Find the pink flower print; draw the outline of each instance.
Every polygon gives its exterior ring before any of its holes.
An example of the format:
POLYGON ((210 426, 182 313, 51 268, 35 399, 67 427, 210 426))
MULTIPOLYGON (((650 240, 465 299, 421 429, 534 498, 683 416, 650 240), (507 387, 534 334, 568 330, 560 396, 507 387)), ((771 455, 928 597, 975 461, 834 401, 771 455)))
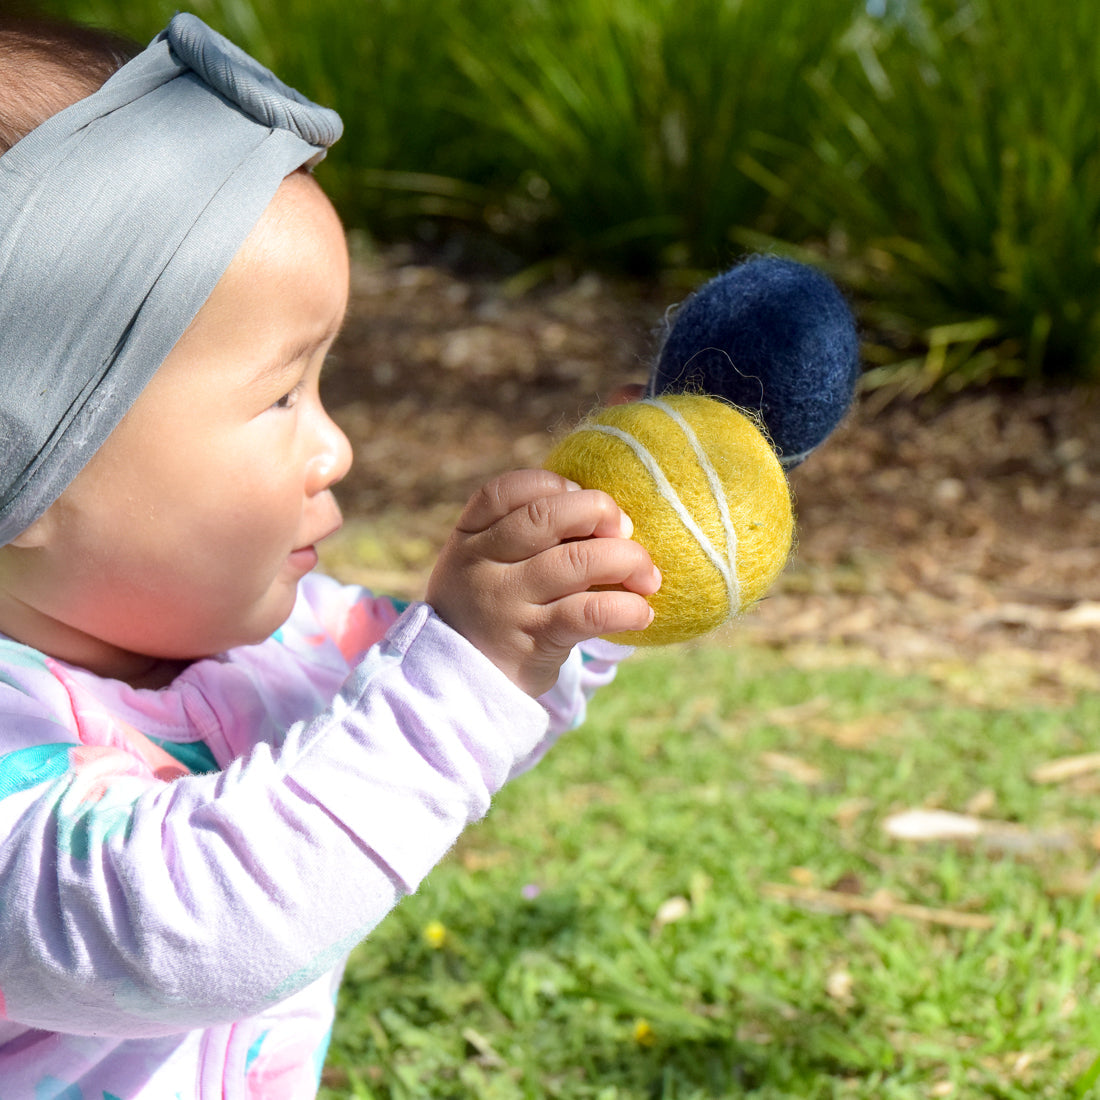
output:
POLYGON ((397 617, 397 612, 389 600, 372 600, 363 598, 356 601, 341 615, 326 621, 325 625, 348 665, 358 662, 370 647, 378 643, 397 617))
POLYGON ((72 781, 57 803, 57 846, 59 851, 81 861, 90 859, 93 851, 118 837, 127 838, 131 829, 134 804, 154 778, 144 762, 119 749, 79 746, 71 749, 69 755, 72 781))
POLYGON ((311 1045, 303 1043, 275 1047, 271 1051, 264 1050, 260 1041, 250 1054, 250 1062, 246 1080, 246 1095, 253 1100, 294 1100, 315 1094, 319 1084, 320 1067, 316 1049, 311 1045))
POLYGON ((149 775, 166 782, 190 773, 185 766, 135 728, 112 713, 62 666, 47 657, 47 667, 68 693, 78 737, 84 745, 117 749, 143 762, 149 775))
POLYGON ((97 802, 103 799, 113 781, 121 777, 139 777, 147 780, 153 778, 153 774, 145 763, 120 749, 77 746, 69 750, 70 769, 74 774, 75 778, 70 788, 83 803, 97 802))

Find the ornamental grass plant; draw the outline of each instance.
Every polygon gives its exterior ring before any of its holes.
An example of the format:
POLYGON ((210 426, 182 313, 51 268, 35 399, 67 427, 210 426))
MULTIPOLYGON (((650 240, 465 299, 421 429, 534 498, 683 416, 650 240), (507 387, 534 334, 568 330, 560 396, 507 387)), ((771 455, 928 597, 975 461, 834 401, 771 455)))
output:
MULTIPOLYGON (((753 247, 790 252, 826 266, 857 297, 867 332, 872 384, 886 380, 913 391, 966 386, 998 378, 1096 381, 1100 365, 1100 5, 1069 0, 514 0, 191 0, 186 6, 234 38, 295 86, 342 111, 348 130, 320 171, 349 226, 382 240, 419 239, 519 271, 517 291, 566 263, 671 279, 683 290, 753 247)), ((42 0, 50 9, 148 38, 173 14, 178 0, 42 0)))
POLYGON ((822 110, 801 184, 791 189, 820 233, 832 226, 843 240, 844 280, 866 299, 865 318, 883 330, 919 337, 927 352, 905 371, 914 389, 946 381, 953 389, 998 377, 1067 381, 1100 379, 1100 144, 1095 126, 1100 107, 1100 6, 1061 0, 924 0, 891 5, 882 18, 861 17, 850 27, 838 51, 811 76, 822 110))

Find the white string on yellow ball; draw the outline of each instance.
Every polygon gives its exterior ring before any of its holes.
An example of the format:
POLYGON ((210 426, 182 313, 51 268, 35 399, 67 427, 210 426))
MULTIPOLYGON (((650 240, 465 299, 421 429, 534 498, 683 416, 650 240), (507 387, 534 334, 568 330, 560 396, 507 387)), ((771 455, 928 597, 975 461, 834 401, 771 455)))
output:
POLYGON ((696 394, 676 394, 602 409, 554 446, 544 466, 586 488, 603 490, 613 497, 634 524, 634 539, 644 546, 662 574, 662 588, 649 598, 655 618, 647 629, 613 635, 610 640, 635 645, 657 645, 683 641, 709 633, 741 614, 764 595, 785 565, 791 547, 794 525, 789 485, 774 450, 751 418, 722 400, 696 394))

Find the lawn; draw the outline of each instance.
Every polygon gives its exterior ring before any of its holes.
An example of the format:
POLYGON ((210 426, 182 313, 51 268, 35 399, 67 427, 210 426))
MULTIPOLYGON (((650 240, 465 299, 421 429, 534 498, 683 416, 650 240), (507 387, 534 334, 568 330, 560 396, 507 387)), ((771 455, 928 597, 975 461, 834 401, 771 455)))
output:
POLYGON ((734 640, 728 644, 639 654, 594 704, 586 725, 568 737, 536 771, 514 782, 423 886, 351 958, 322 1096, 399 1098, 777 1098, 1057 1097, 1089 1095, 1100 1041, 1097 952, 1094 801, 1100 775, 1088 754, 1100 717, 1100 698, 1068 693, 1060 703, 953 693, 924 676, 800 657, 734 640), (953 838, 910 839, 905 829, 954 833, 953 838))

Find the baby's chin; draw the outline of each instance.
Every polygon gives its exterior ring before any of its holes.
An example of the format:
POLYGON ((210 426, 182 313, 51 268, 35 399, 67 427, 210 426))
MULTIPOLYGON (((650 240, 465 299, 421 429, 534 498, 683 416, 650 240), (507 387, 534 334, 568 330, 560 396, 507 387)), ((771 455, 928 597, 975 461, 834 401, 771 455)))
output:
POLYGON ((261 644, 267 641, 283 627, 292 615, 297 599, 298 581, 279 580, 249 607, 227 610, 224 616, 212 612, 197 615, 189 621, 174 620, 169 636, 157 635, 131 639, 136 643, 130 650, 161 661, 191 663, 220 656, 234 649, 261 644))
POLYGON ((269 617, 243 628, 239 623, 234 629, 211 633, 190 645, 172 647, 172 651, 161 653, 160 659, 170 662, 194 663, 205 659, 216 658, 232 650, 261 644, 272 638, 288 622, 293 605, 283 615, 269 617))

